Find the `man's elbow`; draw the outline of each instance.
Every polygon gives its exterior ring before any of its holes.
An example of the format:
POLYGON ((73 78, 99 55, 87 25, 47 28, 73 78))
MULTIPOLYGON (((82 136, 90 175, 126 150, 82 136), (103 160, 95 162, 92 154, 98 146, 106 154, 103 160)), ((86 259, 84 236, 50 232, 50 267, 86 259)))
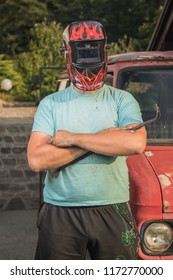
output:
POLYGON ((144 140, 140 140, 142 141, 138 141, 138 144, 137 142, 134 148, 136 152, 136 154, 142 154, 144 151, 146 147, 146 141, 144 140))
POLYGON ((28 156, 28 163, 30 168, 35 172, 39 172, 43 171, 43 169, 41 165, 39 164, 38 160, 37 160, 34 158, 29 158, 28 156))

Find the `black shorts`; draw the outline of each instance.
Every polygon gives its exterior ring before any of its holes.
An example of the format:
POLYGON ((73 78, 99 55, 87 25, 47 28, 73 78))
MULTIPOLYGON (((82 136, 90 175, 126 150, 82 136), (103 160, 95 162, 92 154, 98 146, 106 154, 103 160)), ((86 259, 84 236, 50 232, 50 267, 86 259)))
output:
POLYGON ((52 204, 43 203, 38 213, 38 223, 39 235, 35 259, 64 260, 73 260, 86 259, 86 252, 89 252, 90 259, 101 260, 113 260, 125 259, 123 260, 138 259, 138 254, 139 238, 135 221, 131 213, 130 208, 128 203, 122 203, 103 206, 89 207, 63 207, 51 205, 52 204))

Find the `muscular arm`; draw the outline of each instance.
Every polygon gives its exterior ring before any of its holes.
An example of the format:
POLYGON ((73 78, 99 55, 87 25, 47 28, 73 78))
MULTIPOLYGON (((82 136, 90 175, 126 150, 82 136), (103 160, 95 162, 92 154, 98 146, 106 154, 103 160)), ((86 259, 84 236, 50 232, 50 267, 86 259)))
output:
MULTIPOLYGON (((89 151, 101 154, 110 156, 115 155, 130 155, 135 154, 142 153, 145 148, 146 142, 146 134, 145 127, 133 132, 124 128, 109 128, 93 134, 85 133, 75 133, 67 131, 61 130, 56 132, 53 137, 43 133, 37 132, 32 132, 28 145, 28 149, 27 154, 30 167, 35 171, 40 171, 50 169, 57 169, 71 162, 85 154, 89 151)), ((135 124, 129 125, 134 126, 135 124)))
MULTIPOLYGON (((54 145, 60 147, 71 147, 75 146, 97 153, 109 156, 120 155, 129 155, 142 153, 144 151, 146 144, 146 131, 144 127, 143 127, 136 131, 129 130, 126 128, 113 128, 107 129, 98 133, 91 134, 89 133, 75 133, 67 131, 61 130, 62 131, 57 131, 50 141, 54 145)), ((135 124, 130 125, 134 126, 135 124)))
POLYGON ((49 143, 51 138, 52 137, 48 135, 43 133, 37 132, 32 132, 28 145, 27 154, 28 160, 29 166, 30 164, 31 169, 38 172, 39 171, 50 169, 58 169, 58 168, 67 164, 88 152, 84 149, 79 147, 70 147, 66 148, 58 147, 49 143))

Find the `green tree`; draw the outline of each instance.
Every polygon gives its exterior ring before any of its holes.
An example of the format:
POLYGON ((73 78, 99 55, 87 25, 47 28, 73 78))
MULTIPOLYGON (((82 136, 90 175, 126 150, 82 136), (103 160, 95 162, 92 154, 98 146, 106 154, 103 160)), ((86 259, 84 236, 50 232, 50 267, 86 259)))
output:
POLYGON ((123 53, 130 52, 134 51, 134 47, 133 46, 134 44, 132 39, 127 38, 127 34, 126 36, 125 34, 123 38, 118 40, 118 42, 114 43, 111 44, 111 48, 112 49, 108 50, 108 55, 111 55, 123 53))
MULTIPOLYGON (((64 57, 60 53, 59 49, 62 45, 62 34, 63 30, 60 23, 53 22, 49 24, 43 23, 36 24, 31 31, 31 39, 29 43, 29 52, 20 54, 16 57, 18 68, 23 77, 26 86, 28 91, 27 94, 34 99, 37 97, 38 99, 39 89, 39 71, 40 67, 53 66, 64 66, 64 57)), ((44 88, 45 94, 49 93, 51 87, 54 88, 59 75, 59 71, 53 71, 47 74, 46 80, 46 84, 44 88)))
POLYGON ((156 2, 151 0, 146 1, 144 0, 140 0, 141 3, 139 9, 136 4, 134 8, 135 12, 138 8, 138 12, 135 13, 139 16, 137 17, 143 16, 143 21, 139 21, 137 33, 135 36, 131 33, 131 37, 133 36, 134 45, 134 49, 138 51, 142 50, 146 50, 155 28, 163 8, 163 5, 165 1, 161 0, 160 0, 156 2))
POLYGON ((12 101, 17 99, 17 98, 21 99, 24 94, 25 96, 26 90, 22 76, 18 70, 16 69, 16 65, 15 61, 6 57, 4 56, 6 55, 0 55, 0 82, 5 79, 9 79, 11 80, 13 85, 11 91, 10 89, 7 93, 3 90, 0 91, 0 98, 8 101, 12 101))
MULTIPOLYGON (((165 0, 125 0, 121 1, 117 0, 112 1, 108 0, 104 0, 100 2, 99 0, 93 0, 95 7, 95 11, 97 11, 97 15, 96 19, 101 21, 105 27, 109 43, 115 42, 118 43, 118 41, 123 39, 125 34, 130 41, 130 37, 134 42, 139 40, 138 49, 142 50, 146 50, 148 44, 157 21, 163 6, 165 0)), ((134 49, 136 49, 136 44, 134 44, 134 49)))
POLYGON ((0 47, 0 53, 13 54, 28 51, 30 38, 30 29, 33 28, 34 24, 42 22, 50 22, 55 21, 61 23, 63 28, 73 21, 84 20, 88 19, 100 21, 105 27, 109 43, 116 42, 116 43, 126 35, 128 39, 132 38, 136 43, 134 47, 137 49, 145 50, 150 39, 159 15, 161 11, 160 7, 164 4, 165 0, 125 0, 121 1, 117 0, 112 1, 112 0, 60 0, 56 1, 52 0, 47 0, 43 1, 39 0, 20 0, 16 1, 12 0, 1 0, 0 11, 1 16, 0 19, 0 38, 1 42, 0 47))
POLYGON ((35 23, 44 21, 47 17, 47 8, 46 4, 41 1, 37 0, 16 0, 18 1, 10 0, 1 0, 0 9, 0 43, 1 41, 0 48, 0 53, 4 53, 12 55, 16 53, 21 53, 19 52, 27 51, 28 47, 29 39, 30 41, 29 32, 30 28, 32 28, 35 23))
POLYGON ((49 21, 56 20, 61 23, 64 28, 70 23, 73 21, 85 19, 87 18, 87 14, 91 13, 90 12, 90 8, 89 5, 85 12, 86 14, 84 18, 83 16, 84 12, 84 8, 85 2, 90 2, 87 0, 72 0, 74 1, 68 0, 60 0, 56 1, 52 0, 45 0, 46 4, 47 2, 48 15, 48 19, 49 21))
POLYGON ((76 0, 73 1, 69 0, 62 0, 56 1, 50 0, 46 0, 47 5, 49 14, 49 17, 56 19, 57 18, 64 28, 73 21, 89 19, 96 20, 102 23, 105 27, 108 39, 108 43, 118 43, 120 39, 121 41, 126 35, 128 40, 133 40, 134 44, 134 48, 144 50, 146 49, 159 16, 165 0, 125 0, 121 1, 117 0, 82 0, 84 1, 76 0))

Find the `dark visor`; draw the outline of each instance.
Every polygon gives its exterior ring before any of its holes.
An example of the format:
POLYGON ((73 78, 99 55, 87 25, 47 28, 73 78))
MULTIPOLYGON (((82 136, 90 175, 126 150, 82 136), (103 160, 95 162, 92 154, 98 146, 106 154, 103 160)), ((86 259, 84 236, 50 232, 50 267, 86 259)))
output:
POLYGON ((92 63, 99 62, 101 61, 100 48, 100 42, 92 42, 88 43, 82 43, 76 44, 76 62, 79 63, 92 63))
POLYGON ((82 60, 84 61, 89 58, 95 58, 97 61, 99 57, 99 53, 97 48, 93 49, 95 48, 90 48, 92 49, 78 49, 77 56, 77 61, 80 60, 78 61, 82 60))

